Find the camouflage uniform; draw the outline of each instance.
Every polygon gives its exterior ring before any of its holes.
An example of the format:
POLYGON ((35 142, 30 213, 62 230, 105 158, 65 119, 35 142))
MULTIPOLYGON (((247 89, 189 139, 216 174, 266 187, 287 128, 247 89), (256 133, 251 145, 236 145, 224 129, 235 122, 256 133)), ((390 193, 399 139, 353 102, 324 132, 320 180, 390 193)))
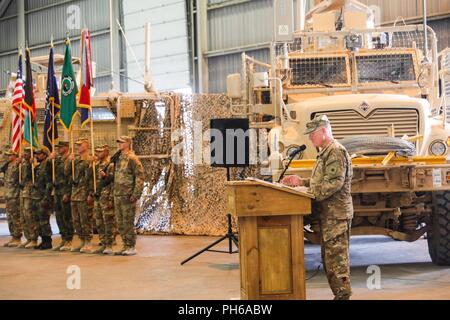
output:
POLYGON ((8 163, 3 167, 4 171, 5 191, 6 209, 8 225, 11 236, 15 239, 20 241, 22 234, 22 227, 20 213, 20 195, 19 172, 19 163, 16 161, 8 163))
MULTIPOLYGON (((315 197, 314 207, 319 214, 321 233, 321 254, 324 267, 328 280, 330 286, 336 299, 346 299, 351 296, 349 250, 349 241, 351 224, 351 220, 353 216, 353 207, 351 193, 351 187, 352 171, 351 160, 345 148, 334 139, 329 145, 322 149, 318 155, 309 183, 309 190, 315 197)), ((315 119, 311 122, 316 124, 317 128, 321 125, 320 120, 329 120, 325 117, 321 119, 315 119)))
MULTIPOLYGON (((87 200, 89 188, 89 177, 90 159, 81 159, 80 157, 76 157, 75 161, 75 171, 74 178, 72 182, 71 197, 71 205, 73 226, 80 239, 83 241, 91 241, 93 232, 92 217, 92 213, 88 208, 87 200)), ((67 161, 65 164, 65 175, 68 176, 72 174, 72 168, 71 161, 67 161)))
POLYGON ((22 179, 21 186, 22 190, 21 193, 21 197, 23 204, 21 208, 21 219, 24 232, 25 236, 27 240, 32 242, 36 242, 38 237, 38 225, 33 215, 32 206, 31 193, 30 193, 33 182, 32 181, 32 166, 30 162, 31 161, 23 160, 21 164, 22 169, 22 179))
POLYGON ((71 162, 68 158, 68 156, 63 157, 59 156, 55 159, 55 189, 54 195, 55 213, 58 226, 61 235, 62 241, 72 241, 74 231, 73 228, 70 200, 63 202, 64 195, 67 195, 70 199, 71 189, 72 189, 71 182, 71 174, 67 175, 66 174, 64 169, 65 165, 71 166, 71 162))
MULTIPOLYGON (((30 194, 32 206, 32 210, 35 220, 38 225, 39 234, 44 242, 49 240, 51 241, 52 232, 50 224, 50 218, 52 206, 51 207, 52 199, 51 195, 53 186, 52 183, 52 170, 50 161, 46 159, 39 163, 35 168, 35 181, 30 190, 30 194)), ((36 153, 42 152, 44 151, 36 151, 36 153)))
MULTIPOLYGON (((111 164, 106 168, 110 161, 109 157, 102 162, 96 164, 96 175, 97 181, 96 189, 97 194, 95 195, 94 210, 97 228, 102 246, 108 247, 112 246, 114 237, 115 225, 114 204, 114 200, 112 190, 112 182, 114 170, 114 164, 111 164), (100 170, 104 171, 107 175, 104 179, 100 178, 99 174, 100 170)), ((94 193, 93 186, 91 190, 92 195, 94 193)), ((92 174, 92 168, 88 171, 92 174)), ((98 151, 100 147, 95 150, 98 151)))
POLYGON ((126 154, 120 154, 118 160, 115 164, 114 177, 114 195, 115 213, 119 229, 125 248, 134 248, 136 243, 136 233, 134 228, 136 208, 136 202, 131 202, 129 198, 139 199, 143 190, 144 178, 144 172, 143 167, 138 157, 131 150, 126 154))

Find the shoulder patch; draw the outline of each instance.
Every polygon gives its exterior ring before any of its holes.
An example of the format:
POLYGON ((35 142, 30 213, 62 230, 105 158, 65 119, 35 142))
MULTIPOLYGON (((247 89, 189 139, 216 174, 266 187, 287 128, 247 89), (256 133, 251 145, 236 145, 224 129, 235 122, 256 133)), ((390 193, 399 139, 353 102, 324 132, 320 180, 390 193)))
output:
POLYGON ((326 166, 325 170, 327 175, 334 176, 339 173, 341 168, 338 162, 336 161, 326 166))

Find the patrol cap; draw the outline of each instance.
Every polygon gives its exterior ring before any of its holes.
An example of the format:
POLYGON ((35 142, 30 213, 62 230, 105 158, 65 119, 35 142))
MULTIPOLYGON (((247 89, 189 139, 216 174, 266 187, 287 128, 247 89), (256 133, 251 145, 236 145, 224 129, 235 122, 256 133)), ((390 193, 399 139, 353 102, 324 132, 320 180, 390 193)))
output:
POLYGON ((120 136, 116 141, 119 143, 127 143, 125 142, 131 143, 132 140, 131 137, 127 136, 120 136))
POLYGON ((303 133, 306 135, 311 133, 322 127, 326 126, 326 125, 330 124, 330 122, 328 118, 325 114, 321 115, 316 115, 315 118, 306 124, 306 131, 303 133))
POLYGON ((39 148, 40 149, 36 149, 34 152, 34 154, 38 155, 39 154, 46 154, 47 156, 47 151, 43 149, 39 148))
POLYGON ((18 156, 18 153, 13 150, 9 150, 5 152, 5 155, 11 156, 12 155, 18 156))
POLYGON ((95 152, 102 152, 106 150, 105 145, 98 145, 97 147, 96 145, 95 152))
POLYGON ((31 153, 31 147, 26 147, 25 149, 24 147, 24 152, 31 153))
POLYGON ((75 143, 75 144, 80 145, 83 143, 89 143, 89 140, 86 138, 82 138, 78 139, 75 143))
POLYGON ((69 142, 67 141, 59 141, 56 145, 56 147, 69 147, 69 142))

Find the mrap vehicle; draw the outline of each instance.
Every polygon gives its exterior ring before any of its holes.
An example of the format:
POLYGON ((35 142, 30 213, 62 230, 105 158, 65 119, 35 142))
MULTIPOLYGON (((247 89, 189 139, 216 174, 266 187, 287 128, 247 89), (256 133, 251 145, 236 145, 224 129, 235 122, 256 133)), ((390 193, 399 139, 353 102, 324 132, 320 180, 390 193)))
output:
MULTIPOLYGON (((345 1, 344 5, 338 7, 334 1, 324 1, 305 15, 303 30, 293 32, 290 40, 272 43, 270 63, 259 61, 242 53, 242 73, 229 75, 227 79, 227 93, 231 101, 233 117, 249 117, 251 127, 269 129, 270 164, 273 181, 277 180, 287 164, 290 152, 304 144, 308 148, 297 158, 292 161, 286 173, 309 178, 318 151, 304 134, 306 123, 318 115, 327 114, 335 138, 370 137, 381 141, 385 136, 405 139, 415 144, 416 154, 404 158, 391 152, 375 155, 352 155, 354 174, 352 184, 354 211, 351 235, 385 235, 397 240, 414 241, 426 235, 432 261, 439 265, 450 265, 450 134, 448 107, 450 103, 450 49, 438 53, 436 35, 426 24, 383 27, 375 27, 372 10, 356 1, 345 1)), ((305 236, 313 243, 320 243, 318 220, 314 214, 307 218, 305 236)))

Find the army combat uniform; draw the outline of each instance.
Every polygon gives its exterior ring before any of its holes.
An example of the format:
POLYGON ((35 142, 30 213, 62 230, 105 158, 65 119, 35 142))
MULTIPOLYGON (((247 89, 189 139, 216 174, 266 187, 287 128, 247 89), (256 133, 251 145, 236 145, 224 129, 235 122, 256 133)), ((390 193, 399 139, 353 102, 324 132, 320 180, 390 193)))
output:
MULTIPOLYGON (((319 214, 321 234, 321 250, 322 260, 329 284, 336 299, 347 299, 351 296, 350 273, 349 250, 349 241, 351 224, 351 220, 353 216, 353 207, 351 193, 352 166, 350 157, 345 148, 334 139, 330 144, 321 150, 318 156, 309 181, 309 190, 315 197, 315 201, 314 205, 319 214)), ((327 116, 315 117, 305 134, 310 133, 324 124, 328 122, 327 116)))
MULTIPOLYGON (((113 253, 112 248, 114 237, 115 226, 114 199, 112 191, 112 183, 114 171, 114 164, 110 163, 110 159, 108 156, 103 162, 96 162, 96 193, 94 196, 95 200, 94 205, 94 213, 101 246, 100 248, 94 251, 94 253, 100 253, 111 254, 113 253), (108 175, 101 179, 99 172, 103 171, 108 175)), ((106 149, 103 147, 97 147, 95 151, 102 152, 106 149)), ((91 183, 91 193, 94 194, 93 185, 91 183)), ((88 171, 92 174, 92 168, 88 171)))
MULTIPOLYGON (((32 181, 32 165, 30 161, 23 159, 21 165, 22 169, 22 180, 20 185, 22 189, 21 194, 21 200, 23 204, 21 208, 21 219, 24 232, 27 242, 22 247, 27 249, 31 249, 37 246, 38 232, 38 225, 33 214, 32 207, 31 193, 32 181)), ((29 149, 24 151, 29 153, 29 149)))
MULTIPOLYGON (((20 196, 19 173, 19 163, 16 161, 13 162, 9 162, 3 166, 2 171, 4 172, 5 190, 5 194, 7 219, 9 231, 13 239, 4 246, 10 247, 17 247, 22 243, 20 242, 22 235, 22 227, 20 213, 20 196)), ((5 154, 8 155, 18 155, 10 151, 5 154)))
MULTIPOLYGON (((74 179, 72 180, 71 199, 72 220, 74 229, 81 241, 80 245, 72 247, 71 252, 90 252, 90 250, 84 249, 90 247, 90 243, 93 235, 92 212, 88 207, 87 200, 89 189, 89 170, 91 161, 89 158, 81 159, 78 155, 74 161, 74 179)), ((72 168, 71 161, 65 162, 65 176, 72 176, 72 168)))
MULTIPOLYGON (((56 250, 66 251, 71 249, 71 246, 74 232, 72 219, 70 198, 72 186, 71 183, 71 173, 67 176, 64 169, 65 165, 71 166, 71 162, 68 158, 68 155, 55 157, 55 181, 54 196, 55 214, 62 241, 59 245, 54 248, 56 250), (65 195, 67 199, 63 199, 65 195)), ((58 146, 68 146, 68 143, 60 141, 58 146)))
MULTIPOLYGON (((31 206, 34 217, 38 227, 38 232, 42 242, 36 249, 52 249, 52 238, 51 240, 52 232, 50 222, 51 211, 52 207, 52 197, 51 195, 53 186, 52 181, 51 163, 46 158, 35 167, 35 181, 30 190, 31 206)), ((42 154, 44 151, 36 149, 35 154, 42 154)))
MULTIPOLYGON (((144 172, 143 167, 138 157, 131 150, 126 154, 121 153, 115 165, 114 176, 114 198, 115 212, 120 234, 122 238, 124 246, 120 252, 117 252, 125 254, 128 249, 134 250, 136 242, 136 233, 134 228, 136 209, 136 201, 133 202, 129 200, 132 197, 137 200, 139 199, 143 190, 144 178, 144 172)), ((121 137, 117 142, 126 141, 131 141, 130 137, 121 137)))

